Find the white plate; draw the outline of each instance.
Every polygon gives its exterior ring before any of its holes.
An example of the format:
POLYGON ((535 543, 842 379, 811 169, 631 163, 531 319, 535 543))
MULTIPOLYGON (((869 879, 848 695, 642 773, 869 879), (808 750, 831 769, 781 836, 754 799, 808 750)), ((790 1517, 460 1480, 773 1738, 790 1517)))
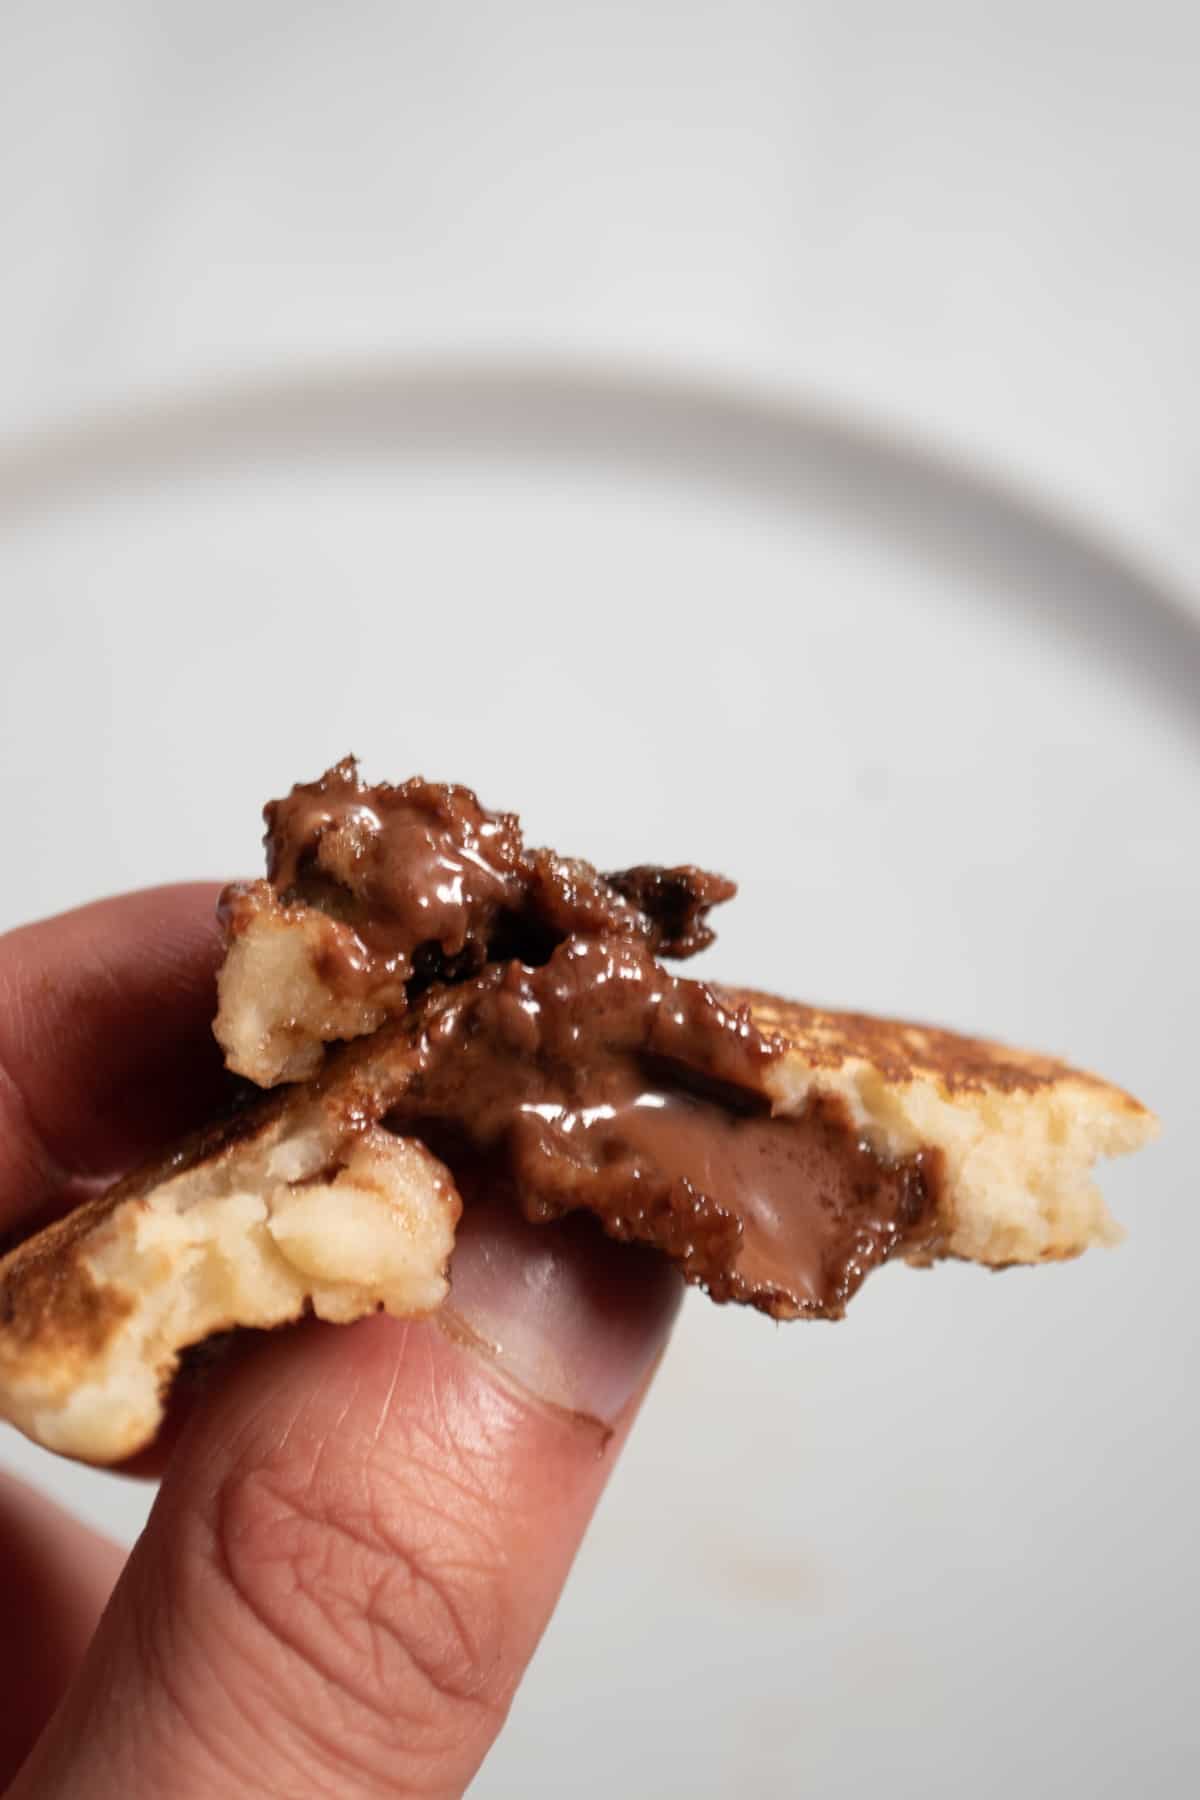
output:
MULTIPOLYGON (((1183 1793, 1200 1766, 1193 1685, 1198 1469, 1190 1415, 1200 1228, 1190 1143, 1200 991, 1200 631, 1168 595, 1036 508, 942 466, 750 396, 563 373, 394 370, 214 398, 79 433, 5 464, 0 478, 6 650, 0 680, 8 857, 5 924, 130 883, 256 867, 259 802, 353 746, 378 776, 425 772, 476 783, 489 803, 521 807, 534 836, 607 863, 689 858, 732 870, 743 883, 708 971, 833 1002, 914 1013, 1060 1050, 1131 1086, 1165 1115, 1166 1142, 1105 1182, 1132 1235, 1117 1253, 999 1280, 965 1269, 874 1276, 843 1326, 785 1328, 695 1301, 480 1792, 487 1796, 654 1794, 1106 1792, 1183 1793)), ((2 1456, 126 1534, 143 1516, 140 1490, 42 1458, 6 1437, 2 1456)))

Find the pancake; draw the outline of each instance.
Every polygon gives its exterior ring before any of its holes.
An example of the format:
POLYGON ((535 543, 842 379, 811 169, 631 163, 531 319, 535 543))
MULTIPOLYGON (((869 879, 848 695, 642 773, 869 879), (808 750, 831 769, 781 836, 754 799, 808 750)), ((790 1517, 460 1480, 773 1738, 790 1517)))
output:
MULTIPOLYGON (((401 1024, 336 1054, 316 1082, 284 1090, 193 1140, 15 1249, 0 1265, 0 1413, 47 1448, 97 1463, 119 1462, 149 1444, 161 1423, 166 1393, 183 1349, 234 1326, 273 1327, 305 1313, 344 1323, 380 1308, 399 1318, 430 1314, 447 1295, 460 1193, 449 1168, 418 1140, 382 1126, 411 1083, 418 1060, 412 1026, 401 1024)), ((1153 1117, 1126 1093, 1062 1064, 929 1028, 824 1012, 756 995, 747 1001, 752 1019, 784 1044, 769 1077, 777 1118, 805 1119, 824 1104, 837 1108, 886 1166, 935 1155, 942 1164, 919 1236, 893 1253, 919 1263, 950 1255, 999 1266, 1066 1258, 1120 1235, 1089 1175, 1094 1159, 1137 1148, 1153 1131, 1153 1117)), ((675 1237, 665 1247, 684 1265, 688 1247, 675 1237)))
POLYGON ((267 809, 270 880, 229 889, 221 907, 229 943, 216 1028, 232 1065, 267 1090, 0 1260, 0 1413, 43 1446, 98 1464, 123 1461, 153 1440, 183 1351, 233 1327, 274 1327, 310 1314, 343 1324, 380 1309, 400 1319, 435 1314, 450 1292, 455 1226, 481 1183, 539 1224, 584 1209, 614 1238, 654 1246, 717 1302, 747 1304, 775 1318, 839 1318, 868 1273, 891 1259, 925 1264, 950 1256, 994 1267, 1059 1260, 1121 1236, 1090 1175, 1096 1159, 1134 1149, 1154 1131, 1154 1117, 1127 1093, 1058 1061, 930 1027, 829 1010, 668 974, 661 958, 688 956, 711 938, 707 910, 732 895, 732 884, 687 865, 599 874, 590 865, 525 848, 514 815, 488 815, 469 791, 419 782, 368 790, 350 762, 267 809))

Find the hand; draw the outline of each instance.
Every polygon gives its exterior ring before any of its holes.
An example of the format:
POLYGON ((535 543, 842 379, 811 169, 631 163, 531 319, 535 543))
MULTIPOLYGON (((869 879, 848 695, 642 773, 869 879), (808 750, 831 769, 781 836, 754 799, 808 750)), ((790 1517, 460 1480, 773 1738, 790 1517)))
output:
MULTIPOLYGON (((475 1210, 464 1219, 453 1267, 452 1318, 411 1324, 377 1316, 347 1329, 315 1324, 239 1340, 218 1379, 175 1412, 163 1443, 142 1465, 164 1477, 145 1532, 129 1557, 16 1482, 0 1478, 0 1787, 13 1800, 127 1800, 131 1796, 459 1796, 497 1735, 668 1333, 681 1289, 664 1261, 598 1241, 579 1222, 543 1229, 475 1210)), ((219 947, 212 922, 215 888, 188 885, 109 900, 0 938, 0 1235, 15 1235, 81 1199, 213 1108, 225 1082, 210 1030, 219 947)))

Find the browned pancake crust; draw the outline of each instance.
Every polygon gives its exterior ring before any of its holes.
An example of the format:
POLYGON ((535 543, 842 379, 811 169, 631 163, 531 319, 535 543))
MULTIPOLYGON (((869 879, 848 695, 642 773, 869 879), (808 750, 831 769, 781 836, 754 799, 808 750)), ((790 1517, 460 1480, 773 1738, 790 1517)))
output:
POLYGON ((1086 1085, 1129 1114, 1149 1118, 1149 1111, 1132 1096, 1097 1076, 1057 1059, 929 1025, 851 1012, 832 1012, 755 990, 723 987, 714 989, 728 1005, 748 1004, 759 1029, 782 1040, 786 1055, 815 1071, 837 1071, 854 1062, 867 1063, 882 1079, 898 1085, 920 1079, 933 1080, 948 1095, 1037 1093, 1065 1085, 1086 1085))

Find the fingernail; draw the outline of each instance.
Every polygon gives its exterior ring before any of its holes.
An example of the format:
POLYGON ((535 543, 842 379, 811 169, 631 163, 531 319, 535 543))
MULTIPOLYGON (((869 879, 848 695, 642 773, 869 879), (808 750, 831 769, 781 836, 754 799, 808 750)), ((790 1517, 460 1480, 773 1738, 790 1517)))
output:
POLYGON ((614 1426, 645 1382, 667 1342, 684 1287, 676 1271, 659 1253, 609 1241, 592 1218, 579 1216, 551 1225, 529 1225, 512 1206, 467 1202, 451 1266, 451 1292, 442 1323, 488 1357, 505 1377, 547 1404, 596 1419, 606 1427, 614 1426))

